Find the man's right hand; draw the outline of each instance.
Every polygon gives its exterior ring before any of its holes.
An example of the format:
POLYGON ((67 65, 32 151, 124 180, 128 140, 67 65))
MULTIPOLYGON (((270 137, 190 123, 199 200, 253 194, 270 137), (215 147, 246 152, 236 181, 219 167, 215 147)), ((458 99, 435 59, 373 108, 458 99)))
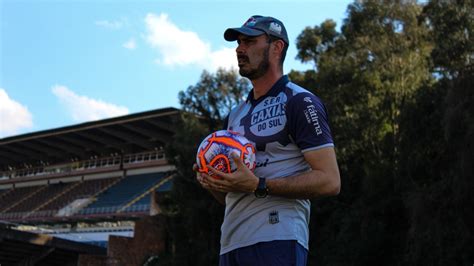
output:
POLYGON ((196 173, 196 179, 204 189, 208 190, 218 202, 224 205, 225 205, 225 200, 226 192, 225 192, 221 190, 220 191, 218 187, 213 187, 206 181, 210 179, 213 178, 204 173, 200 173, 198 170, 198 167, 196 163, 193 166, 193 171, 197 172, 196 173))

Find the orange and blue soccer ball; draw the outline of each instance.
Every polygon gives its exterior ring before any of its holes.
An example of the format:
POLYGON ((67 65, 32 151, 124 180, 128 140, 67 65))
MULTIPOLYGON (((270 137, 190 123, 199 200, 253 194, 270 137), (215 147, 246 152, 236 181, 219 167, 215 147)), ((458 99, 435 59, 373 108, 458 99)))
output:
POLYGON ((230 173, 235 171, 237 167, 232 157, 232 153, 236 153, 242 160, 245 165, 252 171, 254 170, 256 165, 255 154, 255 147, 248 139, 236 132, 225 130, 219 130, 207 136, 201 143, 198 149, 196 159, 199 172, 204 173, 212 174, 207 166, 209 165, 218 170, 225 173, 230 173))

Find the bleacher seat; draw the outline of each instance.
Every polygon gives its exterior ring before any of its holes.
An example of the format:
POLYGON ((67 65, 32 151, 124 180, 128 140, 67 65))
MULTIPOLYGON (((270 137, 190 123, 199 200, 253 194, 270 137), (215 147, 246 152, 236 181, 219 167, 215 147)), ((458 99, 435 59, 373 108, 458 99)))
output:
POLYGON ((46 185, 46 187, 42 186, 44 189, 39 189, 33 194, 23 200, 20 199, 20 203, 7 210, 7 212, 28 212, 33 210, 37 207, 44 203, 49 199, 53 198, 62 191, 72 185, 74 183, 56 183, 58 184, 46 185))
POLYGON ((97 200, 79 212, 79 214, 84 215, 107 213, 113 213, 120 209, 124 205, 145 192, 154 185, 167 176, 167 173, 151 173, 147 174, 132 175, 125 178, 110 188, 99 195, 98 194, 97 200))
MULTIPOLYGON (((151 199, 151 195, 149 192, 147 195, 143 197, 139 200, 130 206, 125 209, 126 213, 128 211, 132 211, 136 210, 140 208, 139 206, 142 206, 150 204, 151 199)), ((160 186, 154 191, 159 192, 163 192, 170 191, 172 186, 173 181, 170 179, 160 186)))
POLYGON ((35 186, 33 187, 29 187, 13 188, 2 194, 2 196, 0 199, 0 212, 3 212, 9 208, 13 205, 18 204, 19 201, 26 199, 29 195, 33 193, 37 190, 42 188, 42 186, 35 186))
POLYGON ((90 180, 86 180, 81 182, 77 182, 73 183, 70 190, 64 190, 62 194, 46 203, 34 210, 34 213, 32 213, 28 216, 30 219, 35 218, 42 218, 54 216, 61 208, 78 199, 91 197, 105 188, 114 182, 118 180, 118 177, 114 178, 98 179, 90 180))
POLYGON ((80 198, 85 198, 93 196, 98 192, 110 184, 116 181, 119 178, 109 178, 105 179, 86 180, 82 182, 75 187, 70 191, 62 195, 54 200, 50 202, 46 205, 41 207, 39 210, 58 210, 73 201, 80 198))

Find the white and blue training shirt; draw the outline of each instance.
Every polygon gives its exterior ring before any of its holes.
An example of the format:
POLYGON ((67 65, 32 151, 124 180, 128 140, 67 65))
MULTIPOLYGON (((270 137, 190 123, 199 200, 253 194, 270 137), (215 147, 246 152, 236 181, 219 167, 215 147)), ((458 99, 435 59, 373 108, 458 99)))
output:
MULTIPOLYGON (((238 132, 254 143, 257 150, 256 157, 257 165, 254 172, 257 177, 263 177, 268 179, 289 177, 310 170, 310 166, 303 157, 303 152, 334 146, 328 122, 326 109, 320 99, 310 92, 289 81, 288 76, 283 76, 274 85, 266 95, 255 100, 251 90, 246 101, 241 103, 231 111, 225 122, 226 129, 238 132)), ((289 199, 270 195, 264 199, 257 198, 252 194, 230 192, 226 196, 226 204, 224 221, 221 228, 221 255, 235 249, 261 242, 277 240, 296 240, 308 250, 310 206, 310 200, 289 199)))

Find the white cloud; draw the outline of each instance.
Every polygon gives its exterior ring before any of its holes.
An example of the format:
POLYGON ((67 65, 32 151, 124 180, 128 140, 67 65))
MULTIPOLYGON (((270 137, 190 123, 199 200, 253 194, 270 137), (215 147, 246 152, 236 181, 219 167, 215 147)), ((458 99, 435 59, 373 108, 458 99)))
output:
POLYGON ((184 31, 170 21, 167 14, 163 13, 159 15, 148 13, 145 19, 145 23, 147 28, 146 41, 154 48, 158 50, 162 57, 154 61, 168 66, 174 66, 195 65, 206 68, 208 70, 215 70, 219 67, 228 68, 237 67, 237 62, 234 49, 224 48, 212 52, 210 43, 203 40, 199 37, 197 33, 190 31, 184 31))
POLYGON ((137 45, 136 47, 136 43, 135 40, 132 38, 130 39, 126 42, 123 45, 123 47, 127 49, 132 50, 136 49, 137 45))
POLYGON ((59 100, 67 109, 70 113, 74 121, 82 122, 124 115, 128 114, 129 112, 128 108, 121 106, 116 105, 99 100, 93 99, 86 96, 78 95, 67 87, 61 85, 57 85, 52 87, 52 91, 59 100))
POLYGON ((120 21, 99 20, 100 21, 95 21, 95 23, 97 26, 112 30, 118 30, 122 28, 123 27, 123 23, 124 22, 120 21))
POLYGON ((33 124, 32 119, 32 115, 29 111, 27 107, 12 99, 8 95, 6 91, 2 88, 0 88, 0 138, 9 135, 13 135, 17 133, 22 129, 32 128, 33 124))
POLYGON ((235 49, 233 48, 222 48, 222 49, 215 51, 214 51, 209 54, 210 64, 212 69, 217 69, 218 67, 222 67, 228 69, 232 68, 236 68, 238 67, 235 49))

